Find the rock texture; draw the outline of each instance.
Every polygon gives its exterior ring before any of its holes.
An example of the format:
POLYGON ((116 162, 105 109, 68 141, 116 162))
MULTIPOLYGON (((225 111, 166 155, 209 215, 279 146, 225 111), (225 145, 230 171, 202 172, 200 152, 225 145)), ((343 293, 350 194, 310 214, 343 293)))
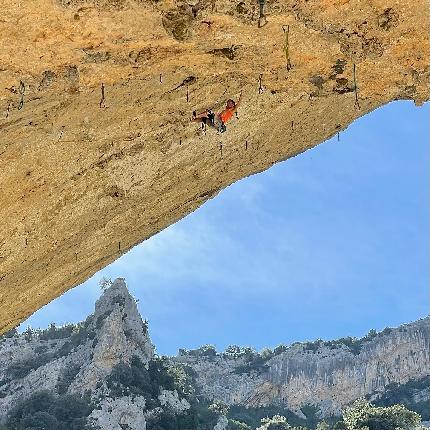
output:
POLYGON ((392 100, 409 99, 421 104, 429 98, 429 13, 427 0, 408 2, 397 0, 266 0, 267 25, 258 29, 258 6, 256 0, 28 0, 7 0, 0 22, 0 125, 0 333, 10 329, 46 303, 81 282, 137 244, 189 213, 230 183, 307 150, 346 128, 353 120, 392 100), (222 136, 188 121, 192 111, 210 106, 219 109, 228 97, 236 98, 243 89, 243 100, 238 119, 233 119, 222 136))
MULTIPOLYGON (((88 391, 95 397, 107 390, 103 383, 117 363, 130 363, 132 357, 137 355, 145 365, 154 357, 154 349, 149 337, 146 325, 142 320, 133 299, 128 292, 124 280, 118 278, 97 302, 95 313, 72 332, 56 336, 38 336, 34 334, 31 338, 26 334, 5 339, 0 344, 0 423, 6 416, 8 411, 15 405, 35 392, 46 390, 63 393, 77 393, 82 394, 88 391)), ((100 403, 100 411, 94 411, 92 418, 104 428, 121 429, 112 424, 121 419, 138 423, 144 419, 143 415, 135 414, 133 409, 140 410, 143 400, 138 398, 133 400, 132 405, 128 408, 128 402, 121 398, 113 400, 114 406, 108 401, 100 403), (102 411, 113 409, 114 413, 108 416, 102 411), (128 409, 128 413, 123 412, 128 409)), ((135 429, 143 428, 136 424, 135 429)))
POLYGON ((89 421, 97 428, 105 430, 120 430, 124 429, 131 430, 146 430, 145 409, 145 399, 142 397, 137 397, 133 399, 129 397, 121 397, 123 398, 112 399, 108 398, 102 401, 98 409, 96 409, 90 414, 89 421))
MULTIPOLYGON (((427 318, 377 335, 351 350, 347 343, 340 341, 331 345, 318 342, 311 344, 298 344, 288 347, 285 351, 267 359, 264 366, 255 369, 243 367, 251 361, 245 357, 231 358, 223 354, 210 358, 184 356, 177 358, 193 368, 198 376, 196 382, 203 395, 210 399, 222 400, 228 404, 239 404, 251 407, 266 406, 272 404, 282 404, 302 417, 301 408, 306 405, 316 405, 322 416, 340 413, 341 409, 359 397, 368 396, 375 400, 383 393, 390 384, 402 385, 412 380, 421 380, 430 375, 430 320, 427 318)), ((418 391, 414 396, 417 402, 430 399, 428 388, 418 391)))

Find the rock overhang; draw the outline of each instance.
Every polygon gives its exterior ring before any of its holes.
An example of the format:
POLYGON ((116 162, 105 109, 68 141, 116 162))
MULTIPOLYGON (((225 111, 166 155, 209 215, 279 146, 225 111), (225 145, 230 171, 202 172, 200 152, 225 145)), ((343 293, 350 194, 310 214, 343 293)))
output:
POLYGON ((63 1, 45 0, 41 2, 12 3, 0 21, 0 36, 9 42, 0 46, 0 100, 5 112, 0 122, 0 195, 2 223, 0 229, 0 332, 10 329, 46 303, 84 280, 137 244, 186 215, 233 182, 300 153, 335 135, 357 118, 392 100, 409 99, 420 104, 429 98, 429 62, 428 7, 426 2, 327 0, 323 2, 266 1, 267 25, 258 29, 258 4, 251 1, 232 2, 227 0, 138 2, 130 1, 63 1), (243 89, 243 100, 238 117, 229 122, 227 132, 221 135, 189 122, 192 111, 215 105, 219 109, 228 97, 236 98, 243 89))

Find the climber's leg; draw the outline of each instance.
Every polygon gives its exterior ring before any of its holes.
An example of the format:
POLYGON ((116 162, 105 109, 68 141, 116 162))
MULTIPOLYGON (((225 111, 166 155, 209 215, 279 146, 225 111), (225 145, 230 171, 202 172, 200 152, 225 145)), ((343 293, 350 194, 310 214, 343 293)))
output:
POLYGON ((193 114, 192 121, 197 122, 202 122, 207 125, 210 126, 214 127, 214 120, 215 116, 213 112, 209 109, 206 110, 198 114, 194 111, 193 114))

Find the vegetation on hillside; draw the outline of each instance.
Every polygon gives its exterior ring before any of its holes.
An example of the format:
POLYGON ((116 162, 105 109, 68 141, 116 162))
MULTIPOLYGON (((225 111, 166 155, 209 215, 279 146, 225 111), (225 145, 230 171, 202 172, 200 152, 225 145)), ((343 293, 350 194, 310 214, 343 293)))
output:
POLYGON ((304 352, 309 352, 314 353, 324 347, 331 349, 346 349, 353 354, 358 356, 365 344, 378 337, 390 334, 393 329, 387 327, 379 333, 375 330, 370 330, 368 334, 361 338, 350 337, 346 337, 335 340, 325 341, 321 339, 305 343, 296 342, 289 346, 281 344, 273 349, 266 348, 259 352, 250 347, 243 347, 236 345, 229 345, 224 352, 217 352, 215 346, 211 345, 204 345, 200 348, 188 350, 186 349, 179 349, 178 355, 182 357, 187 357, 203 359, 214 361, 216 359, 235 359, 244 362, 236 367, 235 372, 241 374, 254 372, 261 373, 267 371, 267 361, 272 358, 287 351, 291 347, 301 347, 304 352))
POLYGON ((87 425, 87 418, 93 408, 88 398, 75 395, 58 395, 47 391, 35 392, 31 397, 20 403, 9 413, 6 429, 15 430, 84 430, 87 425))
POLYGON ((417 393, 423 390, 429 389, 430 385, 430 376, 416 380, 412 380, 402 385, 394 383, 387 386, 384 390, 384 392, 379 399, 374 402, 378 406, 389 406, 397 404, 402 404, 421 415, 423 420, 430 421, 430 399, 426 400, 419 400, 419 396, 416 397, 417 393))

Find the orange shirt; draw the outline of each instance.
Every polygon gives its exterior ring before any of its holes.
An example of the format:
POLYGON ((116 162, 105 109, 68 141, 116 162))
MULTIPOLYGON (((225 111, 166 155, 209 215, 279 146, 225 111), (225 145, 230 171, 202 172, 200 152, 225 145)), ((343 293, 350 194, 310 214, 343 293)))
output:
POLYGON ((226 109, 222 111, 219 115, 220 118, 223 123, 225 123, 231 119, 233 115, 234 111, 234 107, 233 109, 226 109))

